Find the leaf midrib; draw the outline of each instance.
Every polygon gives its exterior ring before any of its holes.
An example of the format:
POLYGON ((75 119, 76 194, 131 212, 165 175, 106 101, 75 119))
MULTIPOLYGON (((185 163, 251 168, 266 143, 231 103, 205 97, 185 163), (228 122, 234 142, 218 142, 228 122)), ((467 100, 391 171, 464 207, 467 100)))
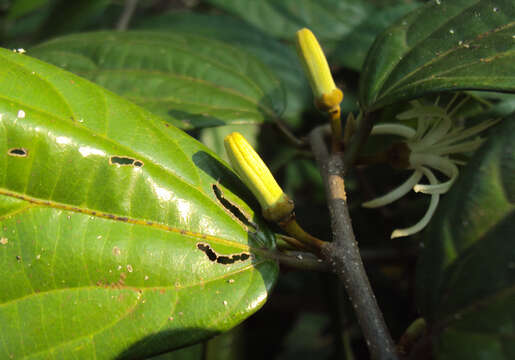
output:
MULTIPOLYGON (((259 85, 243 73, 235 70, 235 69, 211 58, 201 55, 195 53, 190 49, 184 46, 178 46, 179 44, 170 42, 167 49, 175 49, 184 53, 184 54, 196 59, 199 59, 207 63, 213 64, 214 66, 224 70, 231 74, 235 75, 256 90, 258 94, 264 97, 265 94, 259 85)), ((129 39, 120 36, 121 40, 126 44, 131 45, 141 45, 147 47, 154 43, 160 46, 163 46, 163 42, 152 39, 152 38, 143 40, 129 39)), ((79 35, 77 36, 83 43, 94 44, 100 43, 104 44, 105 40, 94 38, 88 38, 84 35, 79 35)), ((206 43, 210 43, 206 38, 199 36, 192 36, 206 43)), ((216 42, 221 46, 228 48, 234 52, 235 49, 220 42, 216 42)), ((76 54, 74 51, 66 51, 60 50, 64 53, 69 53, 76 54)), ((56 39, 56 43, 59 40, 63 43, 67 43, 61 39, 56 39)), ((44 49, 44 45, 36 48, 44 49)), ((256 65, 262 65, 254 61, 253 61, 256 65)), ((82 54, 82 55, 91 60, 91 58, 82 54)), ((102 32, 97 33, 90 33, 93 34, 102 34, 102 32)), ((137 31, 138 34, 145 33, 137 31)), ((159 34, 163 36, 167 34, 159 34)), ((171 38, 175 36, 167 36, 171 38)), ((117 33, 115 36, 119 36, 117 33)), ((69 42, 73 40, 68 40, 69 42)), ((276 82, 279 82, 275 79, 276 82)))
POLYGON ((238 98, 241 98, 254 105, 264 110, 268 113, 273 114, 272 109, 260 104, 258 101, 230 88, 218 85, 210 81, 206 81, 206 80, 178 74, 164 72, 160 70, 136 69, 121 69, 103 68, 98 70, 80 71, 75 73, 89 79, 88 75, 93 74, 101 74, 105 72, 110 73, 139 73, 144 75, 147 74, 154 74, 169 78, 180 79, 201 84, 206 87, 215 89, 227 94, 232 95, 238 98))
MULTIPOLYGON (((434 57, 429 61, 423 64, 404 76, 398 80, 387 89, 382 92, 382 98, 387 97, 390 92, 401 84, 406 81, 415 74, 431 65, 444 59, 455 52, 464 48, 456 46, 434 57)), ((494 30, 495 31, 490 30, 487 32, 476 35, 476 39, 481 37, 486 34, 490 33, 494 33, 498 31, 504 30, 511 27, 515 25, 515 22, 512 22, 494 30)), ((480 60, 476 60, 472 62, 461 66, 469 66, 479 61, 480 60)), ((512 52, 511 50, 500 53, 495 54, 508 54, 512 52)), ((408 54, 415 48, 413 47, 410 51, 403 55, 403 60, 407 54, 408 54)), ((399 64, 402 60, 401 60, 396 63, 395 68, 399 64)), ((450 71, 450 69, 446 69, 443 73, 450 71)), ((388 77, 390 75, 393 70, 388 73, 388 77)), ((403 89, 401 87, 396 90, 403 89)), ((380 90, 382 90, 382 86, 380 90)), ((408 84, 411 85, 412 83, 408 84)))
MULTIPOLYGON (((44 115, 49 118, 54 118, 59 120, 66 126, 71 126, 80 129, 105 141, 111 145, 115 145, 123 150, 140 155, 140 152, 129 149, 125 146, 101 134, 95 132, 91 129, 79 123, 71 122, 60 116, 53 114, 32 106, 21 103, 17 100, 0 95, 0 99, 17 104, 23 107, 44 115)), ((47 206, 51 204, 55 207, 66 210, 66 209, 77 212, 81 210, 90 214, 96 210, 89 209, 83 209, 77 206, 63 204, 47 200, 47 201, 37 198, 33 198, 27 195, 18 194, 9 190, 4 188, 0 188, 0 194, 4 194, 8 196, 20 198, 23 200, 35 203, 39 205, 47 206)), ((207 194, 191 184, 170 169, 166 168, 159 164, 155 165, 161 168, 168 174, 174 177, 186 187, 198 194, 204 199, 214 204, 219 207, 207 194)), ((197 238, 201 238, 215 242, 232 246, 238 248, 248 250, 248 246, 237 242, 212 236, 188 231, 188 233, 197 238)), ((188 164, 193 167, 193 165, 186 154, 171 135, 165 131, 161 131, 153 121, 149 121, 148 124, 171 140, 189 162, 188 164)), ((178 233, 186 230, 181 230, 161 223, 153 222, 154 226, 162 229, 178 233)), ((112 214, 102 211, 96 213, 102 213, 106 218, 111 219, 110 215, 125 219, 125 215, 112 214)), ((132 219, 127 216, 128 220, 132 220, 136 224, 148 226, 148 221, 132 219)), ((10 63, 27 71, 26 67, 15 62, 9 61, 10 63)), ((219 213, 230 218, 224 210, 219 213)), ((138 156, 142 159, 149 160, 146 156, 138 156)), ((55 93, 61 96, 60 92, 54 89, 55 93)), ((141 109, 134 105, 135 109, 141 109)), ((86 80, 80 78, 82 82, 86 80)), ((46 79, 41 79, 47 83, 46 79)), ((70 114, 74 115, 73 110, 70 114)), ((105 95, 101 98, 105 99, 105 95)), ((198 170, 196 172, 198 177, 198 170)))
MULTIPOLYGON (((110 213, 103 211, 65 204, 49 200, 44 200, 17 193, 4 188, 0 186, 0 195, 8 196, 29 202, 38 206, 58 209, 75 213, 85 214, 89 216, 97 217, 109 220, 117 221, 134 225, 139 225, 152 228, 170 232, 177 233, 183 236, 198 239, 209 241, 222 245, 230 246, 239 249, 248 251, 252 248, 248 245, 244 244, 220 237, 177 228, 158 222, 121 215, 110 213)), ((27 209, 33 208, 29 206, 27 209)))
MULTIPOLYGON (((446 22, 442 23, 439 27, 435 29, 425 37, 421 39, 415 43, 411 47, 407 52, 401 52, 402 56, 394 63, 392 65, 388 71, 385 71, 381 85, 377 90, 376 95, 381 94, 385 84, 391 74, 397 67, 400 62, 418 46, 432 36, 436 32, 447 26, 448 23, 452 21, 457 17, 458 17, 465 11, 477 5, 482 0, 478 0, 478 1, 468 7, 464 8, 461 12, 453 17, 449 18, 446 22)), ((420 8, 418 16, 423 13, 424 8, 420 8)), ((406 29, 403 33, 405 39, 406 33, 407 35, 406 29)), ((377 95, 376 98, 374 102, 377 102, 377 95)), ((389 89, 392 87, 391 85, 389 89)))
POLYGON ((245 271, 254 269, 270 260, 268 259, 264 259, 262 260, 256 260, 247 265, 214 278, 201 280, 197 283, 185 284, 187 285, 180 284, 178 287, 176 284, 172 284, 163 286, 131 286, 125 285, 121 288, 112 288, 108 287, 106 288, 95 285, 88 285, 63 288, 56 288, 43 291, 34 292, 0 303, 0 308, 35 296, 44 295, 60 292, 83 289, 102 289, 108 291, 130 290, 135 292, 142 291, 174 290, 180 291, 207 284, 208 283, 215 282, 245 271))
MULTIPOLYGON (((27 105, 21 103, 16 100, 4 96, 0 94, 0 100, 12 102, 20 106, 43 115, 49 118, 54 118, 59 120, 67 126, 73 126, 86 132, 90 135, 101 139, 111 146, 121 148, 119 149, 126 152, 129 154, 137 154, 139 159, 145 162, 154 163, 145 155, 136 150, 131 149, 124 145, 117 142, 103 134, 94 132, 92 129, 76 122, 71 122, 58 115, 49 113, 43 110, 27 105)), ((153 164, 156 166, 163 169, 168 174, 180 182, 185 186, 199 194, 200 194, 207 200, 212 202, 212 199, 199 189, 188 182, 182 177, 170 169, 159 164, 153 164)), ((173 142, 177 149, 181 151, 185 158, 190 162, 187 164, 193 167, 193 165, 186 154, 172 137, 166 132, 160 131, 161 134, 163 134, 173 142)), ((151 121, 146 123, 151 125, 157 130, 161 130, 151 121)))

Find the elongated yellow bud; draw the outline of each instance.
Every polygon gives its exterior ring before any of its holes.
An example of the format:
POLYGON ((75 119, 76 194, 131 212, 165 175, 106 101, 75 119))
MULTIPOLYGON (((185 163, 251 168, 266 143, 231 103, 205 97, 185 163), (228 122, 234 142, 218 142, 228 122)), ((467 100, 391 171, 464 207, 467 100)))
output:
POLYGON ((303 28, 297 32, 296 42, 298 54, 310 83, 315 99, 315 105, 322 111, 329 111, 337 108, 343 99, 343 94, 341 90, 336 87, 334 80, 331 74, 329 66, 324 53, 314 34, 308 28, 303 28))
POLYGON ((268 168, 263 161, 252 147, 240 133, 235 132, 230 134, 226 137, 224 142, 226 151, 230 160, 232 167, 258 200, 262 208, 262 212, 265 219, 273 221, 280 221, 286 219, 292 214, 294 207, 293 203, 282 190, 268 168))

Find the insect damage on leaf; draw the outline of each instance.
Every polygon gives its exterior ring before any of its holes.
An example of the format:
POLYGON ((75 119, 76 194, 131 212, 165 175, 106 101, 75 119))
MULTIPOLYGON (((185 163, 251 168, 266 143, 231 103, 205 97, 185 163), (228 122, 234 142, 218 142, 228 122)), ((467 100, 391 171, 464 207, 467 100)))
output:
POLYGON ((228 264, 232 264, 238 261, 244 261, 248 260, 251 256, 248 252, 243 252, 238 254, 228 255, 219 255, 213 250, 209 244, 205 243, 197 243, 197 248, 206 254, 209 260, 215 262, 226 265, 228 264))
POLYGON ((28 156, 28 152, 26 149, 22 148, 12 148, 8 150, 8 154, 9 156, 20 157, 26 157, 28 156))
POLYGON ((111 156, 109 159, 109 164, 111 165, 128 166, 141 167, 145 164, 140 160, 138 160, 130 157, 124 156, 111 156))
POLYGON ((244 214, 242 210, 235 204, 230 201, 224 197, 222 190, 215 184, 213 184, 212 187, 214 193, 220 203, 229 213, 235 220, 240 222, 248 231, 249 227, 254 232, 258 230, 257 224, 253 223, 246 214, 244 214))

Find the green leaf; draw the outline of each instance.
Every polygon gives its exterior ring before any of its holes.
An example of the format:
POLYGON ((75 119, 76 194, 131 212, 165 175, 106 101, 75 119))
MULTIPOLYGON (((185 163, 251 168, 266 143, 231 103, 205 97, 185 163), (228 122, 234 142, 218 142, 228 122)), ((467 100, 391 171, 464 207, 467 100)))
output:
POLYGON ((511 359, 515 345, 515 320, 514 315, 515 293, 515 248, 512 243, 515 232, 515 150, 513 146, 515 139, 515 113, 501 123, 470 161, 449 193, 445 195, 426 235, 425 248, 420 258, 417 270, 417 296, 419 308, 435 330, 435 350, 439 358, 468 359, 511 359), (491 357, 480 357, 481 353, 493 355, 491 357))
POLYGON ((193 345, 187 347, 176 350, 160 355, 153 357, 145 359, 148 360, 203 360, 204 343, 201 343, 193 345))
POLYGON ((439 0, 432 1, 411 13, 389 28, 377 38, 367 57, 360 85, 360 100, 362 107, 370 111, 398 101, 417 97, 433 92, 469 89, 515 92, 515 53, 514 28, 515 8, 512 0, 500 0, 496 2, 489 0, 439 0))
POLYGON ((359 24, 353 28, 351 32, 345 35, 341 39, 331 41, 331 40, 324 41, 325 50, 329 51, 328 60, 330 64, 341 65, 357 71, 361 71, 368 51, 377 36, 384 30, 402 16, 420 5, 417 3, 410 3, 375 9, 370 9, 367 17, 359 24))
POLYGON ((212 39, 184 33, 138 32, 98 32, 66 36, 44 43, 30 50, 30 54, 71 71, 103 86, 163 117, 175 126, 186 129, 233 124, 254 124, 278 118, 284 107, 284 93, 279 81, 266 66, 249 54, 240 50, 212 39))
POLYGON ((201 129, 199 139, 203 144, 209 148, 222 159, 229 163, 229 159, 226 153, 224 142, 226 136, 233 132, 240 132, 254 149, 259 150, 259 146, 258 137, 260 133, 260 126, 256 125, 230 125, 224 126, 201 129))
POLYGON ((331 64, 347 66, 355 70, 359 70, 365 54, 376 35, 390 23, 382 25, 381 10, 364 1, 356 0, 268 0, 254 1, 224 0, 208 0, 212 4, 240 17, 249 23, 272 36, 292 42, 297 31, 304 27, 310 28, 321 43, 331 64))
POLYGON ((274 246, 273 235, 242 198, 251 198, 240 181, 214 153, 184 133, 143 109, 81 78, 25 55, 0 49, 0 245, 0 358, 82 358, 87 359, 142 358, 194 343, 235 326, 263 305, 277 276, 277 264, 261 255, 258 248, 274 246))
POLYGON ((76 0, 72 1, 66 0, 57 0, 52 5, 52 9, 44 24, 43 23, 37 34, 38 39, 46 39, 50 37, 77 31, 82 30, 99 18, 104 12, 112 0, 76 0))
POLYGON ((310 88, 296 53, 294 49, 274 39, 259 29, 243 21, 229 16, 214 14, 210 15, 182 12, 174 12, 149 18, 137 25, 138 28, 170 32, 178 34, 183 33, 194 34, 218 40, 242 49, 251 54, 268 66, 283 83, 286 93, 286 108, 282 116, 290 118, 298 117, 307 105, 312 105, 312 97, 310 88))
POLYGON ((47 6, 50 0, 15 0, 17 1, 12 1, 12 5, 8 9, 7 19, 11 20, 19 18, 26 15, 31 12, 37 10, 41 9, 43 7, 47 6))
POLYGON ((357 25, 367 17, 368 11, 372 9, 371 5, 363 1, 357 0, 284 0, 280 1, 272 0, 251 1, 231 0, 207 0, 212 4, 239 16, 248 22, 275 37, 292 40, 299 29, 303 27, 309 27, 320 40, 327 39, 338 40, 342 35, 347 34, 357 25))

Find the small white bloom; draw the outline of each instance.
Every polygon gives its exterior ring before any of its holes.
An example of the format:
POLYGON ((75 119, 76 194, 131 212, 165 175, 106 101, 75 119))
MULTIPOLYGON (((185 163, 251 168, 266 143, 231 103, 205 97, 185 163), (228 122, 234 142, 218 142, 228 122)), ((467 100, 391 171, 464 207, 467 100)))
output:
POLYGON ((362 204, 365 208, 373 208, 386 205, 402 197, 412 189, 416 192, 432 195, 429 207, 422 219, 414 225, 408 228, 393 230, 391 238, 410 236, 422 230, 429 222, 435 211, 439 201, 439 196, 447 192, 458 177, 459 170, 457 166, 465 163, 450 157, 451 155, 470 152, 476 150, 484 140, 475 136, 499 121, 490 119, 468 129, 462 126, 456 126, 452 118, 455 112, 466 102, 468 98, 456 105, 452 111, 449 111, 456 97, 444 108, 437 106, 438 101, 433 105, 424 105, 417 101, 412 102, 412 108, 398 115, 399 120, 417 119, 417 130, 401 124, 380 124, 373 127, 371 135, 395 135, 405 138, 404 142, 410 151, 408 168, 413 170, 412 174, 403 184, 386 194, 362 204), (439 171, 449 179, 441 183, 433 173, 432 169, 439 171), (418 184, 424 175, 428 180, 430 184, 418 184))

